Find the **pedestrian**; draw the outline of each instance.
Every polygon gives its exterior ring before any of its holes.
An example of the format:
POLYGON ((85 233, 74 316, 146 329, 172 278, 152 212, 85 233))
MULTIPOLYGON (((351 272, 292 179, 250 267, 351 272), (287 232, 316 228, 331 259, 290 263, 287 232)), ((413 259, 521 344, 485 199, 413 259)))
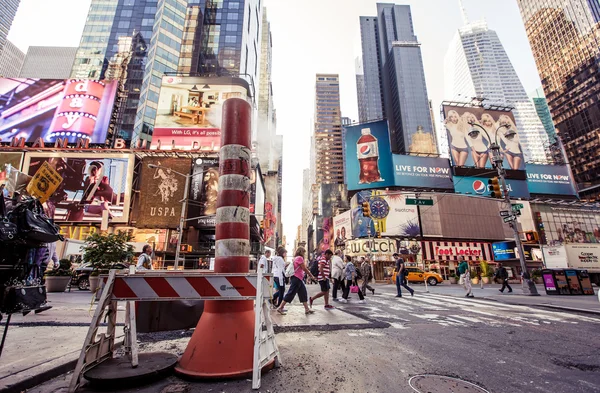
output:
POLYGON ((362 284, 361 289, 364 295, 366 295, 366 290, 370 290, 374 296, 375 290, 368 284, 372 278, 372 271, 371 266, 369 261, 363 257, 361 259, 361 264, 360 268, 362 276, 362 284))
POLYGON ((345 284, 346 286, 343 293, 343 299, 339 299, 341 303, 347 303, 350 291, 352 286, 358 287, 359 303, 363 304, 365 303, 364 296, 361 290, 358 286, 356 282, 357 272, 356 268, 354 265, 350 256, 346 256, 346 265, 344 273, 346 283, 345 284))
POLYGON ((136 270, 140 271, 143 270, 152 270, 152 257, 151 259, 152 252, 152 248, 149 244, 145 244, 142 250, 142 254, 139 256, 136 268, 136 270))
POLYGON ((508 293, 512 293, 512 289, 508 282, 509 279, 507 269, 500 263, 499 262, 497 271, 495 273, 496 278, 498 278, 502 281, 502 285, 501 289, 498 290, 502 293, 503 293, 505 288, 508 288, 508 293))
POLYGON ((402 292, 401 287, 403 287, 410 292, 412 298, 414 295, 414 290, 410 288, 407 284, 406 277, 408 273, 406 269, 404 261, 399 254, 395 253, 394 252, 393 256, 396 260, 395 273, 396 271, 396 279, 397 297, 402 297, 402 292))
POLYGON ((339 298, 337 297, 338 289, 341 289, 343 294, 345 287, 344 272, 345 266, 344 262, 342 258, 342 252, 338 250, 335 255, 332 259, 332 277, 334 281, 333 288, 333 301, 339 301, 339 298))
POLYGON ((305 310, 305 314, 313 314, 314 310, 310 309, 308 305, 308 295, 306 287, 303 281, 303 277, 305 273, 312 279, 317 280, 310 272, 306 266, 304 256, 306 252, 304 248, 300 247, 296 250, 293 262, 294 272, 290 279, 290 287, 287 293, 277 309, 277 312, 281 314, 285 314, 284 306, 294 300, 296 294, 298 294, 300 301, 304 306, 305 310))
POLYGON ((459 258, 460 264, 459 262, 458 270, 462 284, 466 292, 465 297, 473 298, 471 281, 470 270, 468 263, 462 255, 459 258))
POLYGON ((285 260, 287 256, 287 250, 281 246, 277 251, 277 255, 273 258, 272 269, 274 280, 274 289, 277 291, 273 293, 272 306, 275 308, 279 306, 283 300, 285 292, 285 279, 284 275, 285 267, 285 260))
POLYGON ((258 266, 263 269, 262 271, 264 275, 265 274, 269 273, 269 260, 271 256, 271 251, 267 249, 264 253, 259 260, 258 266))
POLYGON ((312 309, 313 302, 318 298, 323 297, 325 302, 324 309, 333 309, 334 307, 329 304, 330 277, 331 275, 330 262, 334 253, 329 249, 324 252, 323 256, 319 259, 318 264, 318 275, 317 279, 320 286, 321 291, 314 296, 309 299, 309 305, 312 309))

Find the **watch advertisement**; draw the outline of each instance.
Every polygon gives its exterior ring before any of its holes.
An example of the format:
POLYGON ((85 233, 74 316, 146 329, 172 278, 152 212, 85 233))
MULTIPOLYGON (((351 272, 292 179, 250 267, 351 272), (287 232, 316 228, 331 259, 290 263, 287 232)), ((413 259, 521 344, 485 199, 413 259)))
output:
POLYGON ((396 194, 386 195, 377 191, 361 191, 354 196, 351 202, 352 210, 352 234, 354 238, 375 237, 378 233, 382 236, 398 236, 406 238, 415 238, 421 236, 421 229, 419 224, 418 211, 417 206, 406 205, 406 195, 396 194), (369 202, 371 213, 371 217, 365 217, 363 213, 362 202, 369 202))

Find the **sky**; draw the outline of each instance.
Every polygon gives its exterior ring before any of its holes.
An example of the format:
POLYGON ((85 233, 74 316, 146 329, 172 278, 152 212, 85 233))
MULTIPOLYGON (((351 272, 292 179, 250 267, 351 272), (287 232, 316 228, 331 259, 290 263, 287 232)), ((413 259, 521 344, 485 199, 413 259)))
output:
MULTIPOLYGON (((358 121, 358 114, 355 77, 355 58, 361 54, 359 16, 375 16, 377 0, 264 0, 271 26, 273 43, 273 91, 278 123, 277 129, 284 137, 282 220, 289 248, 293 244, 302 213, 302 170, 309 167, 310 136, 313 128, 315 73, 340 73, 342 115, 358 121)), ((24 52, 29 45, 78 46, 91 0, 22 0, 8 38, 24 52)), ((429 98, 433 100, 434 108, 438 108, 444 99, 443 60, 452 37, 463 23, 458 0, 404 0, 396 3, 411 5, 415 32, 421 44, 429 98)), ((516 0, 463 0, 470 21, 485 19, 491 29, 496 30, 527 92, 538 89, 541 84, 519 12, 516 0)))

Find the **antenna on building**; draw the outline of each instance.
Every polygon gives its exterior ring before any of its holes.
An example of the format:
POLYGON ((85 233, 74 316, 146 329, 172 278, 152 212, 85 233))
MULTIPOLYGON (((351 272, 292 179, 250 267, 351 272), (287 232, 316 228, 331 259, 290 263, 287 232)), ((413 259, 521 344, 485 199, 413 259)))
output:
POLYGON ((468 15, 464 6, 463 0, 459 0, 459 6, 461 10, 464 25, 468 25, 469 24, 469 20, 468 15))

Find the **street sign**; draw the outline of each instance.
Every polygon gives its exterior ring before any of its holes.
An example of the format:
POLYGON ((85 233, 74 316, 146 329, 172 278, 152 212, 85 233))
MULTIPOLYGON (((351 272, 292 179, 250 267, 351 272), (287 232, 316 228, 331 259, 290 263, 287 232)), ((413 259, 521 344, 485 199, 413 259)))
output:
POLYGON ((500 211, 500 216, 502 217, 506 217, 510 216, 510 212, 508 211, 500 211))
POLYGON ((512 206, 512 210, 514 211, 518 211, 524 208, 524 205, 522 204, 513 204, 512 206))
POLYGON ((516 220, 516 217, 511 215, 512 216, 504 217, 503 220, 505 223, 511 222, 516 220))
POLYGON ((406 205, 426 206, 433 206, 434 204, 433 200, 431 199, 413 199, 407 198, 406 201, 406 205))

